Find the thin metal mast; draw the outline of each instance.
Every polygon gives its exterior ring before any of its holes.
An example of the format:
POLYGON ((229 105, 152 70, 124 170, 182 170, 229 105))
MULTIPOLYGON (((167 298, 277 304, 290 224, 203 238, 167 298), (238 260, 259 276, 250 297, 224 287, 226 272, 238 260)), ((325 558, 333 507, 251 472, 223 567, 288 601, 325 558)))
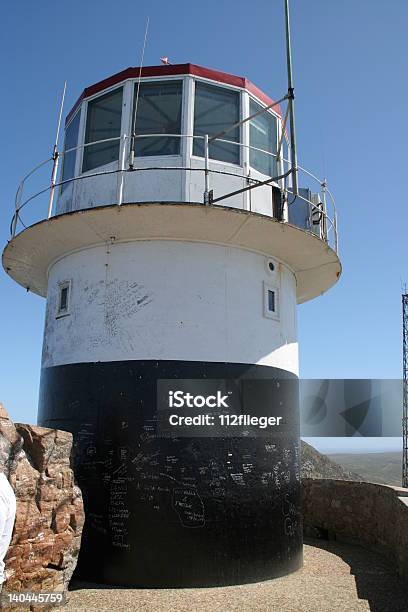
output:
POLYGON ((285 14, 286 36, 287 71, 288 77, 288 102, 290 110, 290 125, 291 147, 292 186, 294 195, 298 196, 298 177, 297 160, 296 137, 295 117, 294 96, 294 91, 292 70, 291 42, 289 8, 289 0, 285 0, 285 14))
POLYGON ((140 89, 142 70, 144 61, 144 57, 147 40, 149 25, 150 18, 147 16, 144 38, 141 55, 141 59, 140 63, 138 80, 136 94, 135 103, 133 111, 132 120, 132 125, 131 140, 129 156, 129 167, 133 170, 134 164, 135 151, 136 129, 136 123, 138 107, 140 89))
POLYGON ((65 81, 60 105, 59 112, 55 141, 52 154, 53 166, 51 177, 51 184, 49 200, 48 211, 48 218, 50 218, 52 214, 53 203, 55 190, 55 187, 58 169, 59 157, 58 147, 60 130, 63 110, 65 98, 67 82, 65 81))
POLYGON ((402 418, 403 440, 402 480, 402 487, 408 487, 408 294, 405 288, 405 293, 402 294, 403 335, 403 413, 402 418))

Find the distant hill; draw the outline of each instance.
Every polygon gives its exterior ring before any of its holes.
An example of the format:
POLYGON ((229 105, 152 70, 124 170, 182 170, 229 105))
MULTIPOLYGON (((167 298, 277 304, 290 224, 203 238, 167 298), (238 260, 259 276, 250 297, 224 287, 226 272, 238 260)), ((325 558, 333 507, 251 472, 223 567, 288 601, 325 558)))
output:
POLYGON ((329 478, 345 480, 364 480, 360 475, 346 469, 327 456, 319 452, 310 445, 302 441, 301 446, 301 474, 302 478, 329 478))
POLYGON ((352 454, 354 453, 337 454, 329 454, 331 460, 342 466, 345 470, 356 471, 361 475, 362 480, 372 482, 397 486, 401 486, 402 456, 402 452, 386 452, 382 453, 352 454))

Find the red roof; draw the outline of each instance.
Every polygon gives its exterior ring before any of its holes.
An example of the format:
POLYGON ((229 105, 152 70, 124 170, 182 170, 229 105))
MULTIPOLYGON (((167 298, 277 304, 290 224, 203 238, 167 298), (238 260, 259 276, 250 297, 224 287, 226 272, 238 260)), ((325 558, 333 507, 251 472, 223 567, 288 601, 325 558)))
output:
MULTIPOLYGON (((164 65, 143 67, 141 71, 141 77, 149 77, 190 74, 196 76, 231 85, 246 89, 260 100, 267 105, 272 104, 273 100, 263 92, 259 88, 246 78, 215 70, 193 64, 188 63, 186 64, 164 65)), ((130 67, 90 86, 84 89, 82 93, 67 116, 66 122, 68 122, 78 107, 82 100, 108 88, 127 79, 134 79, 139 77, 140 67, 130 67)), ((281 115, 281 111, 279 105, 273 110, 281 115)))

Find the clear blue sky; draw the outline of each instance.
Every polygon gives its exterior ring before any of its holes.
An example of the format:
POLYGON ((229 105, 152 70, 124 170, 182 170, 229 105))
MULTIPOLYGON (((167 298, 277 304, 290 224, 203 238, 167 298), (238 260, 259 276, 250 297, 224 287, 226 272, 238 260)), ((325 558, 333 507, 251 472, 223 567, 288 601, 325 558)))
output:
MULTIPOLYGON (((326 173, 338 204, 343 275, 338 285, 327 294, 299 308, 299 338, 301 349, 301 373, 303 377, 365 378, 396 378, 401 376, 401 279, 407 280, 407 198, 403 187, 406 174, 407 108, 408 3, 404 0, 292 0, 292 26, 299 162, 319 175, 326 173)), ((65 78, 68 82, 67 105, 69 109, 84 87, 129 66, 138 65, 146 18, 150 15, 150 29, 144 64, 158 64, 160 56, 168 55, 172 63, 191 62, 246 76, 276 99, 286 92, 282 0, 208 0, 204 3, 181 0, 140 2, 96 0, 50 1, 21 0, 3 5, 1 46, 3 91, 1 98, 1 245, 6 243, 16 187, 21 176, 51 152, 56 123, 57 103, 65 78)), ((35 422, 45 300, 24 291, 0 271, 1 350, 0 397, 15 420, 35 422)))

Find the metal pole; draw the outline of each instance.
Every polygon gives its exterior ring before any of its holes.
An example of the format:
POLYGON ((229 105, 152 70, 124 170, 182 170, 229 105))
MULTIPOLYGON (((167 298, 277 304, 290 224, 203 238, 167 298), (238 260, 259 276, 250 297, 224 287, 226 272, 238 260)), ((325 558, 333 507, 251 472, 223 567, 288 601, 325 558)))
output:
POLYGON ((15 199, 15 213, 12 224, 12 238, 14 238, 16 233, 19 215, 19 212, 21 200, 21 195, 23 187, 24 182, 24 178, 20 184, 17 191, 15 199))
POLYGON ((64 103, 66 91, 67 81, 64 82, 64 87, 60 106, 57 130, 55 142, 54 151, 57 149, 59 138, 60 129, 62 117, 62 115, 64 103))
POLYGON ((210 143, 215 140, 220 138, 228 133, 235 128, 240 126, 280 104, 284 101, 288 99, 288 95, 287 94, 277 101, 273 102, 267 106, 262 108, 258 111, 247 117, 231 125, 227 128, 209 138, 210 143))
POLYGON ((51 177, 51 185, 49 202, 48 209, 48 220, 52 214, 53 202, 55 190, 55 186, 58 169, 59 158, 58 147, 59 137, 62 115, 65 97, 67 82, 65 81, 59 112, 59 116, 58 121, 55 142, 53 149, 52 157, 53 161, 53 167, 51 177))
POLYGON ((335 251, 337 255, 339 254, 338 249, 338 231, 337 226, 337 214, 338 213, 334 212, 334 219, 335 237, 335 251))
POLYGON ((291 156, 292 178, 292 183, 293 195, 298 196, 298 176, 297 161, 296 138, 295 118, 294 97, 294 92, 292 72, 291 42, 290 29, 289 4, 289 0, 285 0, 285 14, 286 36, 287 69, 288 77, 288 95, 290 110, 290 122, 291 144, 291 156))
POLYGON ((51 185, 49 202, 48 211, 48 220, 52 216, 53 200, 54 199, 55 187, 56 180, 58 168, 59 156, 58 152, 56 152, 54 157, 54 161, 51 179, 51 185))
POLYGON ((402 476, 402 487, 408 487, 408 295, 405 288, 402 297, 403 336, 403 390, 403 412, 402 419, 403 441, 402 476))
POLYGON ((327 213, 326 192, 327 184, 326 179, 324 179, 321 185, 321 189, 322 201, 323 209, 322 230, 324 239, 327 243, 328 236, 327 235, 327 213))
POLYGON ((149 26, 149 17, 147 17, 145 31, 143 46, 142 48, 140 65, 135 102, 135 106, 133 111, 132 122, 131 140, 129 156, 129 166, 132 170, 134 166, 135 149, 136 129, 136 123, 138 106, 142 71, 144 61, 144 57, 146 45, 149 26))
POLYGON ((291 169, 285 173, 274 177, 269 178, 264 181, 257 181, 256 183, 229 193, 213 199, 211 203, 214 204, 217 202, 221 201, 233 196, 250 191, 261 186, 268 185, 273 182, 277 182, 287 177, 291 173, 291 169))
POLYGON ((118 182, 118 205, 120 206, 123 202, 124 178, 125 163, 126 153, 126 135, 125 133, 121 139, 121 148, 122 146, 120 157, 120 162, 118 182))
POLYGON ((18 220, 19 211, 16 209, 13 220, 12 227, 11 237, 13 238, 15 237, 18 220))
POLYGON ((204 148, 205 170, 205 183, 204 200, 204 204, 207 205, 209 204, 209 138, 207 133, 204 137, 204 148))
MULTIPOLYGON (((278 145, 278 146, 276 157, 277 163, 278 165, 281 160, 281 154, 283 142, 285 135, 287 121, 290 108, 289 103, 288 105, 285 114, 283 122, 281 126, 281 133, 278 145)), ((282 157, 283 161, 283 165, 282 169, 284 172, 284 163, 285 161, 282 157)))

